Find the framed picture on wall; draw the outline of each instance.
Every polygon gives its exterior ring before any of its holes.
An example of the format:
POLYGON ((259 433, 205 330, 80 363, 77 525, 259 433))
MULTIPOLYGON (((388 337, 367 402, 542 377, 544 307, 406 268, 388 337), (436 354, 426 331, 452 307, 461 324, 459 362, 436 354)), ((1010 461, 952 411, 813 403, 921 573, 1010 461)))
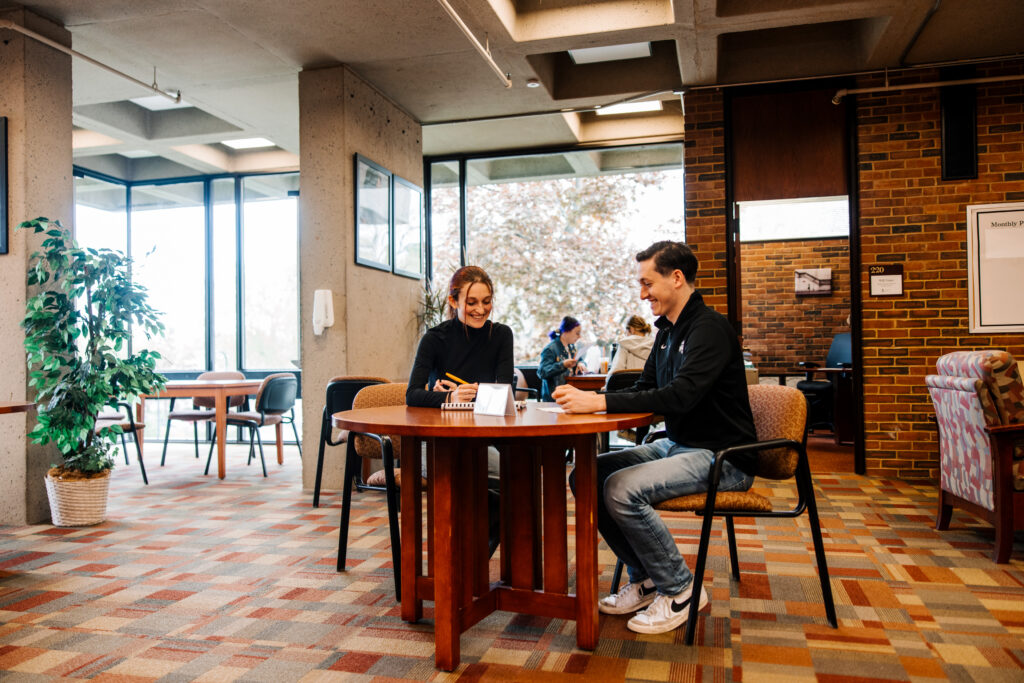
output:
POLYGON ((8 189, 7 166, 7 117, 0 117, 0 254, 7 254, 9 250, 8 239, 8 189))
POLYGON ((398 176, 393 176, 393 208, 392 213, 394 229, 393 234, 393 273, 417 279, 424 275, 423 258, 424 235, 423 226, 422 190, 408 181, 398 176))
POLYGON ((363 156, 355 154, 355 264, 391 271, 391 206, 391 172, 363 156))

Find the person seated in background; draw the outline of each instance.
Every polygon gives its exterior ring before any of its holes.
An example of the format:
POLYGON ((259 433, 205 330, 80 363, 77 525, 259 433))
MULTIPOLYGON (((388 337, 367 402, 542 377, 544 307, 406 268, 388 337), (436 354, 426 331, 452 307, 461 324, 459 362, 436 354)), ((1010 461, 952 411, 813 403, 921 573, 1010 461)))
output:
POLYGON ((579 340, 582 331, 580 321, 570 316, 565 316, 561 322, 559 328, 550 332, 549 336, 552 340, 542 351, 537 373, 542 382, 540 401, 551 402, 554 389, 566 383, 566 377, 571 374, 577 374, 585 370, 584 366, 577 361, 575 343, 579 340))
MULTIPOLYGON (((466 266, 457 270, 451 278, 448 291, 448 320, 428 330, 420 340, 407 388, 406 399, 407 406, 438 407, 447 402, 468 402, 475 399, 479 383, 512 384, 514 375, 513 354, 513 332, 508 326, 489 320, 493 306, 493 285, 485 270, 476 266, 466 266)), ((499 452, 493 447, 488 447, 489 548, 492 555, 497 546, 500 526, 499 505, 499 452)))
MULTIPOLYGON (((617 593, 600 599, 598 608, 603 614, 633 614, 626 627, 639 633, 654 634, 670 631, 685 623, 690 600, 698 600, 701 608, 709 601, 703 586, 693 595, 693 577, 675 543, 672 534, 653 506, 667 499, 706 491, 714 451, 756 440, 739 342, 727 318, 706 306, 694 285, 698 262, 690 248, 681 242, 660 241, 636 255, 641 298, 649 301, 658 331, 653 349, 636 384, 622 391, 600 394, 565 385, 555 390, 554 399, 568 413, 621 412, 651 412, 664 415, 668 438, 597 456, 598 528, 606 543, 628 568, 629 583, 617 593)), ((747 490, 756 474, 757 455, 747 454, 725 461, 721 474, 720 491, 747 490)), ((576 492, 575 469, 569 480, 571 489, 576 492)))
POLYGON ((618 340, 616 350, 608 370, 611 373, 622 370, 634 370, 643 368, 652 349, 654 340, 650 335, 651 325, 638 315, 632 315, 628 321, 626 327, 626 335, 618 340))

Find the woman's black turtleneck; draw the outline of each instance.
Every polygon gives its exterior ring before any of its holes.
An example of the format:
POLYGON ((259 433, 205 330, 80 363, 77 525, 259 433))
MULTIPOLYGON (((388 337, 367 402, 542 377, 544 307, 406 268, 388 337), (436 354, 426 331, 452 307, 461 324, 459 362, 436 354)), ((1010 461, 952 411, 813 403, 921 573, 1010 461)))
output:
POLYGON ((465 325, 456 318, 446 321, 427 331, 420 342, 410 376, 405 400, 408 406, 440 407, 447 397, 447 393, 430 390, 438 379, 446 379, 445 374, 450 373, 469 383, 512 383, 514 374, 513 367, 513 335, 509 326, 488 321, 480 329, 465 325))

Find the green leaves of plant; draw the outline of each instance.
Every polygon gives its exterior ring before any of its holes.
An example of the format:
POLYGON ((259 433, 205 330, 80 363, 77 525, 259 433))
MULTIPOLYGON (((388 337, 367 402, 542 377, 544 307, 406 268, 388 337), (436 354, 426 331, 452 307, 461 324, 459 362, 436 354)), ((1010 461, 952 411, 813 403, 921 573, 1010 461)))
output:
POLYGON ((28 434, 34 443, 53 443, 62 453, 67 467, 86 472, 98 472, 114 466, 111 452, 121 428, 106 428, 95 434, 96 417, 104 407, 134 401, 140 394, 151 393, 162 387, 166 379, 154 370, 160 355, 144 349, 125 357, 120 357, 131 338, 133 324, 140 326, 149 337, 164 334, 160 316, 148 303, 145 289, 131 281, 128 257, 110 249, 81 249, 60 222, 41 217, 21 223, 18 228, 46 234, 41 251, 33 253, 27 276, 28 285, 41 288, 27 303, 23 322, 30 386, 36 388, 37 426, 28 434))

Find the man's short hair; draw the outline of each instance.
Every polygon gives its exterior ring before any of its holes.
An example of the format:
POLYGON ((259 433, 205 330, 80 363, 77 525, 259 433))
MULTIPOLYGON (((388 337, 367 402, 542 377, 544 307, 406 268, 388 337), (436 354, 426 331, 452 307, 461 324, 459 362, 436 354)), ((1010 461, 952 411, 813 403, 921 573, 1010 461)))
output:
POLYGON ((680 270, 689 284, 693 285, 698 267, 698 261, 694 253, 685 243, 666 240, 654 243, 646 249, 636 254, 636 262, 642 262, 654 258, 654 266, 657 272, 664 276, 671 274, 675 270, 680 270))

